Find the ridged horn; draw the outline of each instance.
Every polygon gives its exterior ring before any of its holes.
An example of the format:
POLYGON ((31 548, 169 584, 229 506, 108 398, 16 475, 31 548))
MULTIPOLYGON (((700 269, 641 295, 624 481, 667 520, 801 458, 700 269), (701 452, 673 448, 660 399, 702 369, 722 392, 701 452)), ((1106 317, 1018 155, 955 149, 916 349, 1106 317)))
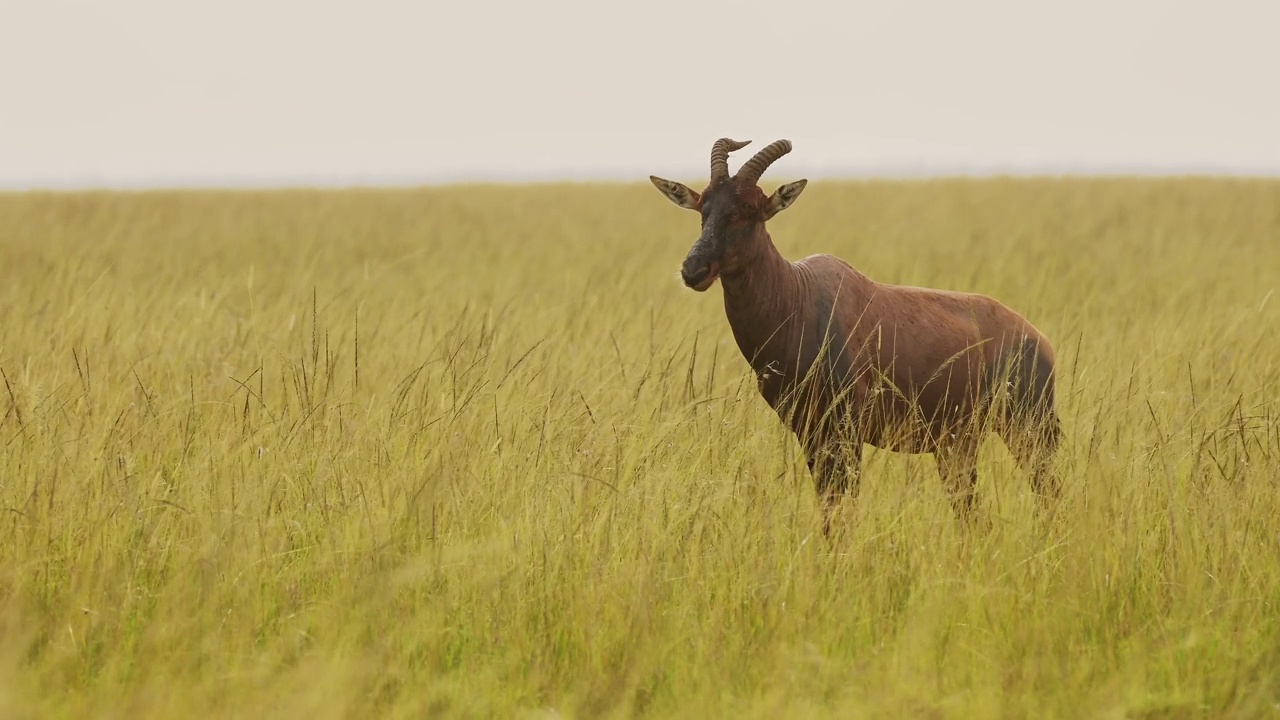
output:
POLYGON ((729 177, 727 162, 729 153, 741 149, 752 141, 737 141, 727 138, 721 138, 714 143, 711 153, 710 162, 710 175, 712 180, 729 177))
POLYGON ((790 140, 778 140, 763 148, 753 157, 742 166, 738 173, 738 178, 747 180, 753 183, 757 182, 765 170, 777 159, 791 151, 792 147, 790 140))

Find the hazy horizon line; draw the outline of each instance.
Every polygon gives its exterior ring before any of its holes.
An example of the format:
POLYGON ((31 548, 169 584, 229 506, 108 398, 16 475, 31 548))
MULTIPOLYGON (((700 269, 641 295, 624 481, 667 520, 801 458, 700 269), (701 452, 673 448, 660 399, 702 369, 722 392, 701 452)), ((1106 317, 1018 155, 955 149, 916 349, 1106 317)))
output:
MULTIPOLYGON (((195 174, 113 178, 80 177, 51 179, 41 178, 19 181, 0 180, 0 192, 34 192, 273 189, 387 189, 473 185, 583 184, 591 183, 618 184, 645 182, 652 173, 673 179, 695 179, 705 175, 706 169, 687 167, 662 170, 573 171, 565 169, 536 172, 370 173, 318 173, 304 174, 276 173, 211 176, 195 174)), ((1043 163, 1029 164, 1007 163, 888 163, 844 168, 789 168, 787 173, 775 173, 780 180, 805 177, 811 180, 844 181, 968 179, 1105 178, 1169 178, 1280 179, 1280 167, 1203 163, 1043 163)))

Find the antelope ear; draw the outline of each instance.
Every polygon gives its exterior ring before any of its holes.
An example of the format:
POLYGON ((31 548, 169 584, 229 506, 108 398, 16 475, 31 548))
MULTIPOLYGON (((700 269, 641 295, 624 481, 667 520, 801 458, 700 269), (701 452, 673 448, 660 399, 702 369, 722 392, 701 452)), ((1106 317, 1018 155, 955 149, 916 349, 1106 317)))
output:
POLYGON ((807 185, 807 179, 802 179, 797 181, 780 186, 767 201, 764 212, 765 220, 770 219, 779 212, 790 206, 801 193, 807 185))
POLYGON ((700 210, 701 196, 695 191, 680 183, 663 179, 651 175, 649 179, 660 192, 672 202, 680 207, 696 211, 700 210))

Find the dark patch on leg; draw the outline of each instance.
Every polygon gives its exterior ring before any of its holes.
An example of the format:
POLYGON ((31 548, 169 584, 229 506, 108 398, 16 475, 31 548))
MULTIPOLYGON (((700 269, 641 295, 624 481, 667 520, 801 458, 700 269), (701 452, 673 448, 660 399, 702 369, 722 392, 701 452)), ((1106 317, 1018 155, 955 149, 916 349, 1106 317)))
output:
POLYGON ((976 498, 978 443, 971 434, 964 434, 953 441, 941 443, 934 453, 940 479, 956 514, 965 524, 970 524, 976 519, 976 498))
POLYGON ((1027 339, 1022 342, 1004 365, 997 380, 1007 387, 1001 432, 1006 445, 1024 470, 1029 474, 1033 490, 1042 505, 1055 502, 1060 494, 1060 482, 1052 466, 1053 457, 1060 442, 1062 433, 1055 406, 1055 382, 1053 365, 1043 356, 1035 340, 1027 339))
POLYGON ((813 431, 798 429, 797 435, 805 448, 808 466, 813 480, 818 501, 822 505, 824 533, 829 539, 832 535, 834 517, 843 500, 856 498, 860 488, 861 458, 862 442, 856 428, 851 423, 849 413, 834 413, 819 420, 813 431))
POLYGON ((843 444, 830 443, 808 455, 808 465, 813 478, 818 499, 822 506, 824 535, 831 537, 836 513, 842 501, 856 499, 860 489, 861 452, 843 444))
POLYGON ((1038 414, 1052 413, 1054 401, 1053 367, 1040 351, 1038 344, 1033 339, 1023 339, 1017 346, 1004 352, 989 378, 989 386, 992 391, 1003 392, 1006 402, 1006 419, 1012 422, 1038 414))

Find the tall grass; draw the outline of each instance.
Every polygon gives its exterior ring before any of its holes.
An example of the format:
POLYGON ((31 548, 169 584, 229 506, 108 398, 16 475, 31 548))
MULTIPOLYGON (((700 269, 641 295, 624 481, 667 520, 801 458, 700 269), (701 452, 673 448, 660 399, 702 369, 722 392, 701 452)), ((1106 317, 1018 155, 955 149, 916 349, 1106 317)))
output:
POLYGON ((1049 526, 1038 522, 1027 480, 994 436, 983 446, 979 506, 993 527, 966 533, 952 514, 930 457, 867 451, 861 495, 829 544, 799 447, 760 398, 725 323, 718 288, 699 296, 681 288, 675 271, 697 232, 696 214, 676 210, 647 186, 470 187, 407 191, 9 195, 0 198, 0 709, 3 717, 602 717, 1278 717, 1280 709, 1280 181, 1131 179, 817 183, 770 227, 787 257, 831 251, 879 280, 987 292, 1021 311, 1056 342, 1061 378, 1063 509, 1049 526))

